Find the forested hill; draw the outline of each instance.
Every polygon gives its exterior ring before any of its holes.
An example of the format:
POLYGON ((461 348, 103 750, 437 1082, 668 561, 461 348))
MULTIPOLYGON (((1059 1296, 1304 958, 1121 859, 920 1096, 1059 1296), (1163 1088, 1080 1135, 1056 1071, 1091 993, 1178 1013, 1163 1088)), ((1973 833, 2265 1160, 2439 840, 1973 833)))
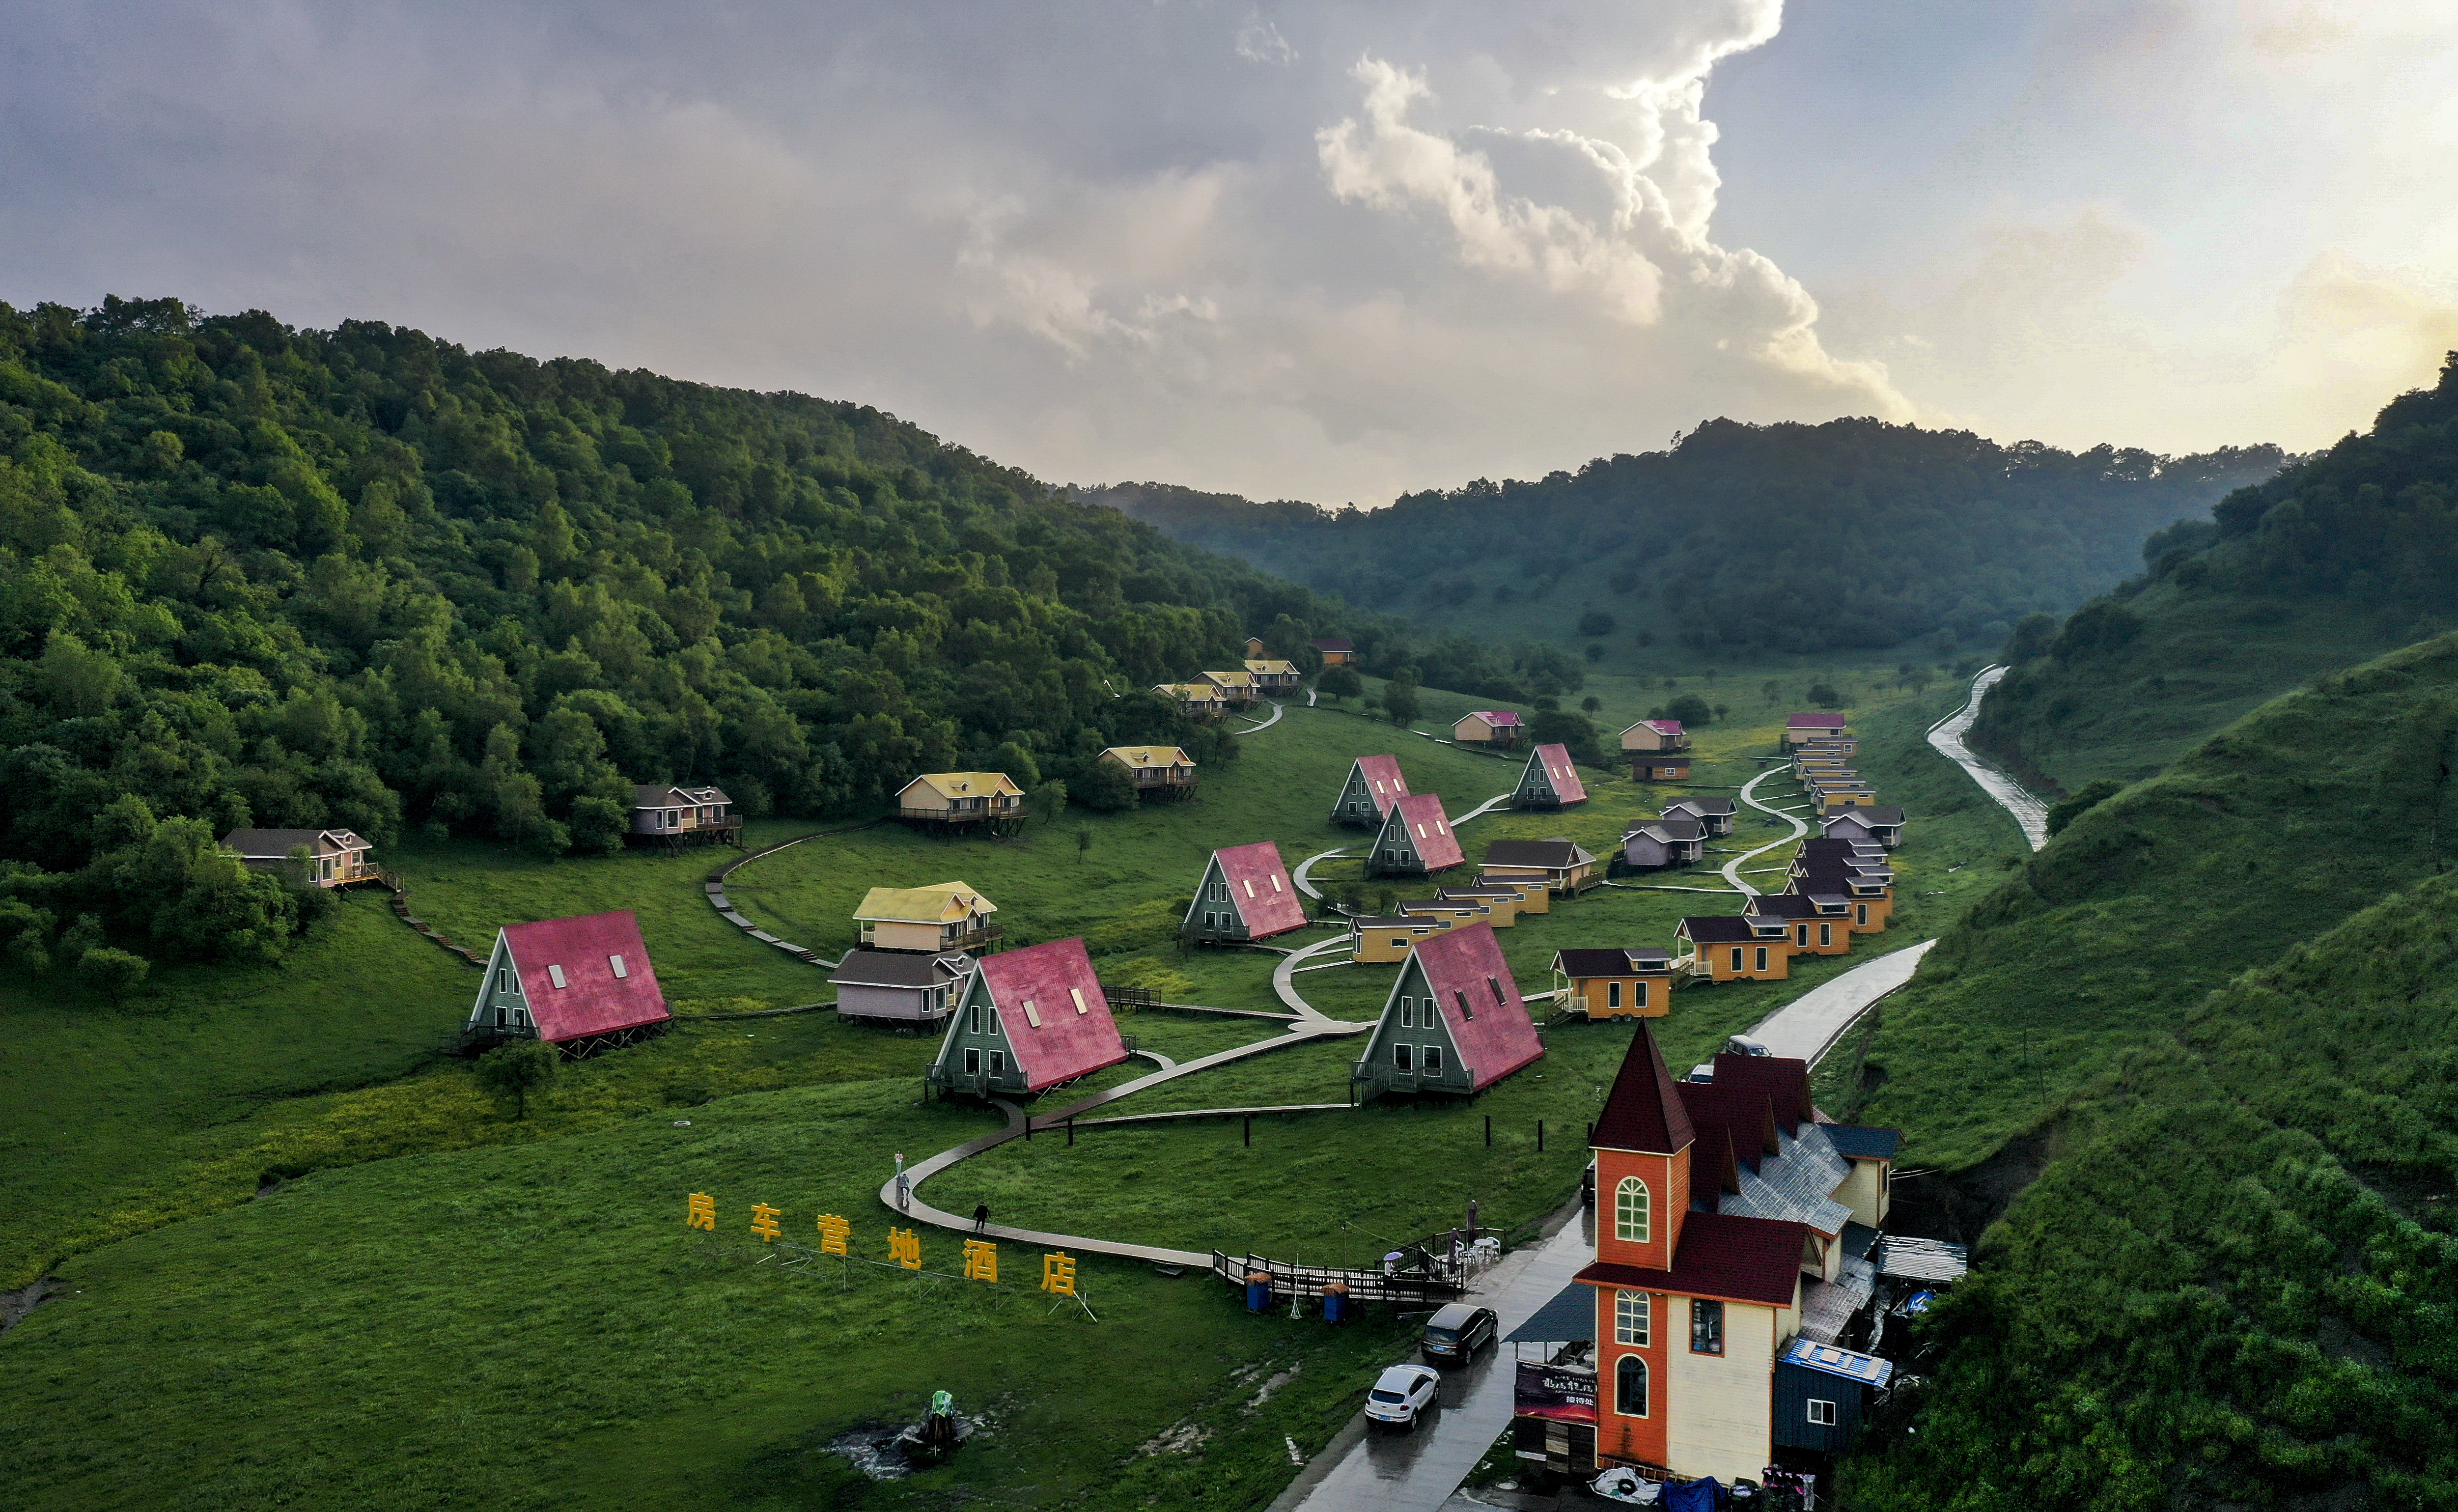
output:
POLYGON ((1985 702, 1974 738, 2009 760, 2072 789, 2093 779, 2130 781, 2150 775, 2207 733, 2288 687, 2458 626, 2458 353, 2452 353, 2434 388, 2403 394, 2381 410, 2372 428, 2222 500, 2211 520, 2158 532, 2142 549, 2147 570, 2059 623, 2046 615, 2021 623, 2003 653, 2013 669, 1985 702))
POLYGON ((414 824, 504 838, 547 853, 618 845, 634 782, 716 781, 748 813, 836 814, 875 802, 917 771, 994 763, 1029 781, 1074 773, 1109 740, 1176 739, 1230 755, 1139 688, 1234 659, 1250 631, 1295 649, 1310 634, 1357 631, 1310 593, 1052 490, 869 408, 458 347, 383 323, 296 331, 260 313, 200 320, 177 301, 111 301, 94 312, 0 307, 0 938, 18 970, 81 955, 103 940, 173 954, 271 953, 312 903, 215 857, 212 840, 232 826, 350 826, 381 841, 414 824))
POLYGON ((1324 509, 1290 500, 1265 504, 1154 484, 1078 489, 1079 498, 1114 505, 1187 542, 1225 551, 1349 602, 1440 624, 1507 626, 1552 638, 1677 643, 1702 653, 1887 648, 1926 638, 1931 651, 1994 649, 2026 612, 2068 610, 2138 568, 2137 547, 2148 530, 2201 515, 2229 490, 2274 474, 2284 459, 2277 446, 2257 445, 2180 458, 2103 446, 2077 455, 2031 443, 2004 446, 1973 435, 1850 418, 1817 425, 1708 422, 1668 451, 1597 459, 1574 473, 1405 496, 1387 509, 1324 509))

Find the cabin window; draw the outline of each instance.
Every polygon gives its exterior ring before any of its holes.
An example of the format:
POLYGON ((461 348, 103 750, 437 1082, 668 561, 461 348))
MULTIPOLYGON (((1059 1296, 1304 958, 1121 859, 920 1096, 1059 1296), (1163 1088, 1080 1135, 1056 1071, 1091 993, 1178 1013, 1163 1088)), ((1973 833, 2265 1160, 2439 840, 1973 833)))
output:
POLYGON ((1732 971, 1739 972, 1743 968, 1744 953, 1742 947, 1733 947, 1731 951, 1731 959, 1730 963, 1732 971))
POLYGON ((1042 1026, 1042 1022, 1034 1000, 1025 1000, 1022 1005, 1030 1025, 1036 1028, 1042 1026))
POLYGON ((1277 894, 1283 892, 1279 876, 1275 874, 1269 878, 1273 891, 1277 894))
POLYGON ((1650 1344, 1651 1304, 1648 1294, 1637 1291, 1621 1291, 1616 1293, 1615 1309, 1615 1342, 1619 1345, 1643 1348, 1650 1344))
POLYGON ((1624 1242, 1644 1244, 1652 1241, 1652 1202, 1650 1191, 1642 1179, 1635 1175, 1623 1178, 1616 1187, 1614 1215, 1616 1238, 1624 1242))
POLYGON ((1422 823, 1418 823, 1414 827, 1417 837, 1421 839, 1426 837, 1426 828, 1422 823))
POLYGON ((1401 1020, 1404 1028, 1414 1027, 1414 1001, 1411 997, 1404 996, 1400 999, 1401 1020))
POLYGON ((989 1037, 999 1037, 1001 1033, 1001 1023, 998 1011, 994 1003, 988 1008, 987 1032, 989 1037))
POLYGON ((1393 1063, 1395 1069, 1407 1073, 1413 1069, 1412 1054, 1413 1046, 1404 1044, 1394 1044, 1393 1048, 1393 1063))
POLYGON ((1810 1424, 1832 1427, 1837 1423, 1836 1402, 1832 1400, 1811 1398, 1806 1401, 1806 1419, 1810 1424))
POLYGON ((496 970, 495 991, 502 992, 510 990, 509 976, 509 969, 499 965, 496 970))
POLYGON ((1489 975, 1487 980, 1496 1006, 1505 1005, 1507 1001, 1498 978, 1489 975))
POLYGON ((1615 1370, 1615 1412, 1622 1416, 1644 1418, 1648 1416, 1648 1371, 1646 1361, 1636 1355, 1625 1355, 1620 1359, 1615 1370))
POLYGON ((1758 946, 1755 952, 1755 970, 1762 972, 1768 968, 1768 961, 1769 955, 1768 948, 1764 946, 1758 946))
POLYGON ((1422 1068, 1428 1074, 1440 1074, 1443 1069, 1443 1049, 1437 1046, 1425 1046, 1422 1051, 1422 1068))
POLYGON ((548 968, 549 976, 552 986, 559 989, 567 986, 566 975, 560 964, 550 964, 548 968))
POLYGON ((1396 949, 1406 949, 1407 942, 1406 939, 1403 937, 1394 937, 1389 942, 1390 947, 1396 949))
POLYGON ((1635 990, 1633 1005, 1637 1008, 1646 1008, 1649 1005, 1649 984, 1643 980, 1634 984, 1635 990))
POLYGON ((1868 922, 1868 907, 1866 903, 1855 904, 1855 921, 1857 924, 1865 925, 1868 922))
POLYGON ((1821 922, 1819 926, 1819 943, 1823 946, 1832 945, 1832 924, 1827 922, 1821 922))
POLYGON ((1256 895, 1250 880, 1242 880, 1242 886, 1246 897, 1251 901, 1256 895))
POLYGON ((1473 1009, 1468 994, 1464 989, 1454 989, 1454 996, 1463 1017, 1469 1021, 1473 1021, 1473 1009))
POLYGON ((1724 1305, 1720 1300, 1694 1299, 1692 1303, 1691 1349, 1693 1353, 1720 1356, 1723 1352, 1724 1305))
POLYGON ((1808 943, 1808 926, 1805 922, 1796 926, 1798 944, 1805 948, 1808 943))
POLYGON ((1622 984, 1617 982, 1607 984, 1607 1005, 1609 1009, 1618 1009, 1622 1007, 1622 984))
POLYGON ((978 1034, 982 1032, 982 1007, 979 1002, 974 1002, 968 1008, 967 1033, 978 1034))
POLYGON ((990 1050, 989 1058, 990 1074, 995 1077, 1004 1075, 1007 1067, 1007 1058, 1005 1052, 998 1050, 990 1050))
POLYGON ((965 1073, 969 1076, 979 1074, 981 1067, 980 1064, 981 1052, 978 1047, 968 1047, 965 1051, 965 1073))
POLYGON ((1089 1008, 1081 989, 1076 987, 1070 987, 1070 994, 1076 1012, 1080 1015, 1089 1014, 1089 1008))
POLYGON ((611 954, 608 958, 612 974, 618 980, 628 980, 627 964, 623 956, 619 954, 611 954))

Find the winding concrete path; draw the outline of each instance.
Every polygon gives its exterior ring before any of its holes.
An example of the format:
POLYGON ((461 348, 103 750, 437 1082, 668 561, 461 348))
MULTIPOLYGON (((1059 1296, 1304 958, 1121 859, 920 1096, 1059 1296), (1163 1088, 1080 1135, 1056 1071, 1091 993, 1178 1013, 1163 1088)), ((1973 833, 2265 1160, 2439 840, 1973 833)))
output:
POLYGON ((2015 819, 2031 850, 2036 851, 2046 845, 2048 804, 2010 776, 1973 753, 1964 738, 1978 716, 1984 697, 2010 670, 2003 666, 1990 666, 1975 675, 1967 704, 1932 726, 1927 733, 1928 742, 1959 766, 2015 819))
POLYGON ((1788 836, 1736 856, 1720 869, 1733 890, 1747 898, 1760 897, 1761 890, 1741 880, 1740 869, 1744 862, 1803 838, 1808 832, 1808 826, 1792 814, 1758 799, 1756 790, 1768 778, 1787 773, 1788 769, 1779 767, 1760 772, 1740 788, 1738 796, 1742 804, 1783 819, 1792 828, 1788 836))
POLYGON ((1515 795, 1515 788, 1487 800, 1473 809, 1448 821, 1454 827, 1482 817, 1496 810, 1509 802, 1515 795))
POLYGON ((1300 862, 1291 875, 1292 883, 1302 895, 1320 901, 1323 895, 1310 880, 1311 869, 1319 863, 1332 859, 1355 854, 1352 847, 1338 847, 1310 857, 1300 862))
POLYGON ((1281 719, 1284 712, 1284 707, 1278 703, 1270 703, 1272 712, 1268 717, 1242 730, 1232 731, 1233 735, 1250 735, 1270 727, 1281 719))
POLYGON ((1878 1001, 1903 986, 1914 975, 1920 961, 1936 942, 1931 939, 1894 950, 1852 967, 1774 1011, 1746 1033, 1766 1046, 1773 1055, 1806 1060, 1814 1065, 1858 1018, 1878 1001))
POLYGON ((1301 1024, 1310 1024, 1324 1031, 1347 1033, 1362 1032, 1373 1028, 1372 1022, 1340 1021, 1331 1019, 1314 1007, 1295 990, 1292 980, 1294 974, 1310 958, 1347 946, 1345 934, 1333 936, 1288 955, 1276 964, 1272 977, 1272 985, 1276 995, 1299 1015, 1301 1024))

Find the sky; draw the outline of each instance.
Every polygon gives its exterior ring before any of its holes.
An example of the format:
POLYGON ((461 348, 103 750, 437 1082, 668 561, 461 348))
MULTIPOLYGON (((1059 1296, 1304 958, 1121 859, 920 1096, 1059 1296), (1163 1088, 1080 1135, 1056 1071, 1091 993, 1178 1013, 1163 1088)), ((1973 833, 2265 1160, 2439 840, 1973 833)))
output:
POLYGON ((2235 443, 2323 446, 2431 377, 2458 336, 2458 40, 2446 4, 2378 0, 2024 0, 1883 5, 1826 0, 1421 0, 1302 6, 1197 0, 906 0, 864 4, 13 0, 0 96, 0 299, 19 305, 174 295, 213 313, 260 307, 300 327, 378 319, 460 342, 867 403, 1055 483, 1145 481, 1371 507, 1406 491, 1576 468, 1592 456, 1656 449, 1708 417, 1767 422, 1866 415, 2078 447, 2108 442, 2177 454, 2235 443))

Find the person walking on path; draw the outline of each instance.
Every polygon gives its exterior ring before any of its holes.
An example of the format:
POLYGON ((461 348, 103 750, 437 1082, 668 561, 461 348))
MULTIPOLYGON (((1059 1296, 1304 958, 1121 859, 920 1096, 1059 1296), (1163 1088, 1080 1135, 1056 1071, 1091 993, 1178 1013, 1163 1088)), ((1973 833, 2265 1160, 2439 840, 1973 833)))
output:
POLYGON ((974 1221, 974 1233, 980 1234, 985 1232, 990 1211, 986 1203, 979 1203, 976 1208, 973 1215, 974 1221))
POLYGON ((896 1169, 895 1187, 899 1212, 908 1211, 910 1184, 905 1170, 905 1155, 899 1150, 894 1157, 896 1169))

